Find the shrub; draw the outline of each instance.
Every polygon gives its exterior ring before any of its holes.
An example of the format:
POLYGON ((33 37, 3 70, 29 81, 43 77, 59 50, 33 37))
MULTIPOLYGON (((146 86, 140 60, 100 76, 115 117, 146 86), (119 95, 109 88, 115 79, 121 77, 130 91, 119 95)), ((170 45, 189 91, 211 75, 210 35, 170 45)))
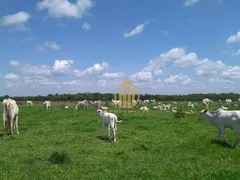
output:
POLYGON ((56 151, 52 152, 52 153, 48 160, 52 163, 55 164, 62 164, 67 163, 71 161, 71 159, 68 153, 64 151, 61 152, 56 151))
POLYGON ((182 108, 177 109, 177 112, 175 114, 175 118, 184 118, 185 117, 185 113, 183 112, 182 108))

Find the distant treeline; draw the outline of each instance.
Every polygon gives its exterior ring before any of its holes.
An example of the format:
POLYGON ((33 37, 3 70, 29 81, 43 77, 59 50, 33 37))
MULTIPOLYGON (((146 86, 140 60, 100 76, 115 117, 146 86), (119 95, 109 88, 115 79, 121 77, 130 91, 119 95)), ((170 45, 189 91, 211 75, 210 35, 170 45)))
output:
MULTIPOLYGON (((94 101, 95 100, 112 101, 110 100, 114 99, 114 94, 108 93, 104 94, 98 93, 78 93, 76 94, 50 94, 46 96, 40 96, 42 95, 34 96, 11 96, 12 100, 13 99, 17 101, 24 101, 28 100, 35 101, 42 101, 46 100, 57 101, 80 101, 85 99, 94 101)), ((218 94, 214 93, 204 94, 198 94, 178 95, 160 95, 144 94, 140 95, 140 99, 143 100, 147 99, 151 100, 162 101, 200 101, 204 98, 208 98, 214 101, 218 101, 219 99, 223 100, 228 99, 232 99, 232 101, 237 101, 240 97, 240 95, 236 93, 224 93, 218 94)), ((4 98, 11 97, 7 95, 6 95, 1 97, 0 97, 2 101, 4 98)))

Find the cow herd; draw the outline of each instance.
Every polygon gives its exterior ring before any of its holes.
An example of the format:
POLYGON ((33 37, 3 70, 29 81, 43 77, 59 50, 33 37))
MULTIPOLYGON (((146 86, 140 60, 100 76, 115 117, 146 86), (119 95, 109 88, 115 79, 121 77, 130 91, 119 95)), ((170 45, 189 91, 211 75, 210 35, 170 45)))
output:
MULTIPOLYGON (((228 110, 228 108, 223 106, 222 100, 218 100, 217 103, 221 107, 215 111, 210 111, 208 107, 215 102, 208 98, 204 98, 201 103, 205 109, 200 112, 198 118, 200 120, 207 120, 214 126, 218 129, 219 133, 219 138, 222 137, 225 142, 229 144, 229 143, 225 136, 224 131, 225 128, 231 128, 236 133, 237 139, 233 146, 235 149, 240 142, 240 110, 228 110)), ((90 105, 96 107, 97 107, 96 115, 100 118, 103 128, 106 126, 108 127, 108 137, 110 137, 110 129, 112 129, 114 142, 116 142, 116 137, 117 123, 123 121, 120 121, 116 114, 108 112, 107 102, 101 101, 92 101, 84 100, 82 101, 78 101, 75 107, 75 111, 81 108, 87 109, 90 105)), ((19 109, 17 104, 15 100, 9 98, 2 101, 2 112, 4 131, 4 135, 10 134, 13 135, 13 130, 15 130, 17 134, 19 134, 18 125, 18 119, 19 109)), ((150 108, 149 105, 154 105, 151 110, 161 110, 165 111, 170 110, 175 113, 177 112, 177 106, 173 106, 178 104, 177 102, 173 102, 166 104, 159 102, 158 103, 154 100, 142 100, 137 101, 133 100, 134 105, 139 104, 140 106, 140 111, 149 112, 150 108)), ((45 110, 49 110, 51 106, 51 101, 44 101, 43 104, 45 110)), ((199 105, 197 103, 187 102, 187 107, 192 109, 199 105)), ((121 102, 118 100, 113 100, 109 103, 114 106, 119 107, 121 102)), ((231 99, 226 99, 225 101, 227 105, 238 106, 238 103, 233 103, 231 99)), ((28 100, 26 103, 28 105, 26 106, 33 105, 33 102, 28 100)), ((65 108, 69 108, 66 105, 65 108)), ((189 112, 193 112, 191 109, 189 112)))

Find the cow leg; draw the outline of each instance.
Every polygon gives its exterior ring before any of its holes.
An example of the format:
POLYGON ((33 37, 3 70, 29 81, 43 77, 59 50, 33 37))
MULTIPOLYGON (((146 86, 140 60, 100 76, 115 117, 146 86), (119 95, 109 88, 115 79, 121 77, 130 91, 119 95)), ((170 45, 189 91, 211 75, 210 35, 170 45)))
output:
POLYGON ((222 136, 224 140, 227 144, 230 144, 227 139, 224 133, 224 128, 222 127, 221 126, 220 131, 222 136))
POLYGON ((14 118, 12 116, 10 119, 10 132, 12 136, 13 134, 13 122, 14 118))
POLYGON ((16 115, 15 120, 15 126, 17 134, 19 135, 18 124, 18 115, 16 115))
POLYGON ((110 139, 110 125, 108 125, 108 136, 110 139))
POLYGON ((113 130, 113 134, 114 142, 116 142, 116 131, 114 127, 112 128, 113 130))

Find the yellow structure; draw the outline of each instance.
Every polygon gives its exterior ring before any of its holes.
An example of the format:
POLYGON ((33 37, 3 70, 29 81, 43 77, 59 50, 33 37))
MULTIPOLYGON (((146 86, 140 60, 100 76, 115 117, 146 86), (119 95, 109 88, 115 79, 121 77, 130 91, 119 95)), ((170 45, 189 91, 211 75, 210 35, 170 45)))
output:
POLYGON ((135 106, 140 98, 140 94, 138 89, 135 85, 131 84, 131 82, 128 78, 124 79, 122 83, 115 89, 114 96, 114 100, 119 100, 119 107, 122 108, 131 108, 135 106), (137 99, 136 97, 137 95, 137 99), (135 103, 134 101, 135 99, 135 103))

